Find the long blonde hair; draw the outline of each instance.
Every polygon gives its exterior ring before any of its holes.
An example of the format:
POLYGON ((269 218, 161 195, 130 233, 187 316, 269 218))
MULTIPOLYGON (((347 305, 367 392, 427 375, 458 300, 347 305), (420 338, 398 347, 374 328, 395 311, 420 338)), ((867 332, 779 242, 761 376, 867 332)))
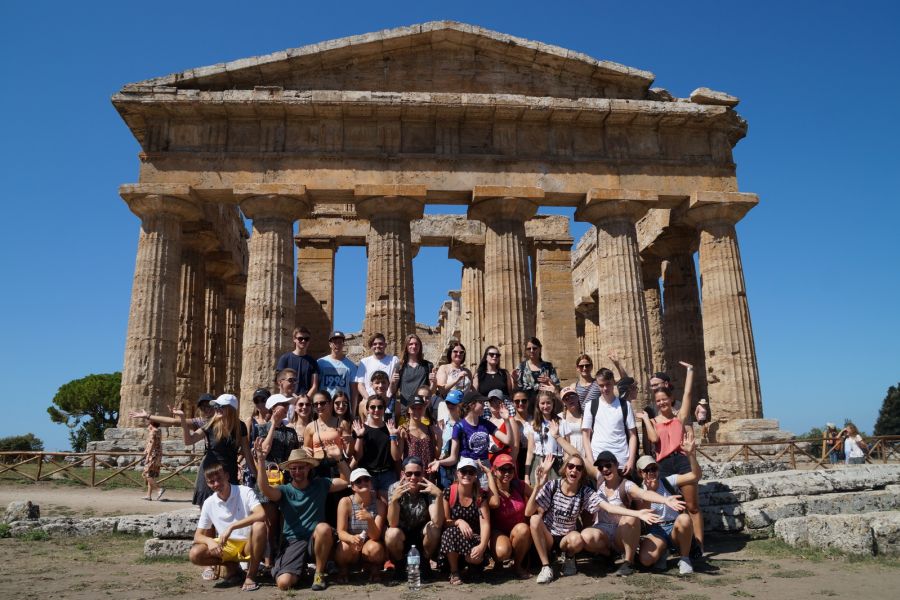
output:
POLYGON ((240 422, 236 410, 230 406, 218 407, 221 408, 221 416, 213 422, 212 427, 213 436, 216 441, 220 441, 228 437, 230 437, 237 442, 240 435, 240 422))

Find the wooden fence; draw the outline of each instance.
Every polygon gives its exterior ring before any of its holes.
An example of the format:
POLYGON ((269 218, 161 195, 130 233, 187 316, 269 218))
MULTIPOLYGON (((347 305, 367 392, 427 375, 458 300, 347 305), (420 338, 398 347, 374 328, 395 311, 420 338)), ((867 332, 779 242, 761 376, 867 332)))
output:
MULTIPOLYGON (((143 452, 97 452, 85 453, 63 452, 32 452, 0 451, 0 480, 21 479, 32 482, 48 481, 63 478, 71 482, 91 487, 118 484, 141 486, 146 485, 140 473, 143 452)), ((698 447, 698 454, 711 463, 770 461, 784 461, 793 469, 827 469, 833 467, 828 456, 822 457, 823 440, 791 440, 744 443, 704 443, 698 447)), ((186 476, 185 471, 200 464, 204 455, 191 453, 165 453, 165 459, 177 459, 178 465, 163 465, 157 480, 160 484, 173 480, 182 481, 189 487, 193 487, 195 475, 186 476)), ((884 463, 900 461, 900 436, 872 436, 864 439, 869 447, 865 459, 867 463, 884 463)))

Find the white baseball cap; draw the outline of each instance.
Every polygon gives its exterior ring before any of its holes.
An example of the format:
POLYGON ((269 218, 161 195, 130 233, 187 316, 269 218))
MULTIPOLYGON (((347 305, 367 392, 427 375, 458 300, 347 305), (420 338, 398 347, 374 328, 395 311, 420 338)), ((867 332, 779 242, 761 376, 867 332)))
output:
POLYGON ((267 410, 271 410, 278 404, 289 403, 293 400, 282 394, 274 394, 267 399, 265 406, 267 410))
POLYGON ((458 462, 456 467, 458 471, 466 467, 470 467, 479 470, 480 468, 479 464, 473 459, 468 457, 462 457, 458 462))
POLYGON ((214 406, 221 407, 230 406, 236 410, 237 410, 239 405, 238 400, 236 396, 232 394, 222 394, 210 403, 214 406))
POLYGON ((348 480, 352 483, 361 477, 368 477, 371 479, 370 473, 364 468, 357 468, 352 471, 348 480))

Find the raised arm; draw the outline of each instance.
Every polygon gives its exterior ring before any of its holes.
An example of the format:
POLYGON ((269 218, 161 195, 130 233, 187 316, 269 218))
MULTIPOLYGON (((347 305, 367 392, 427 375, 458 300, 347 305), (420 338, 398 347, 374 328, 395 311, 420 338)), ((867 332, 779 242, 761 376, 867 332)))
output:
POLYGON ((610 354, 608 357, 613 364, 615 368, 619 375, 619 379, 621 379, 629 376, 626 370, 619 360, 618 356, 614 354, 610 354))
POLYGON ((686 436, 682 443, 682 448, 690 463, 691 471, 685 474, 681 474, 676 477, 676 485, 679 486, 697 484, 700 480, 702 476, 702 470, 696 458, 696 443, 693 437, 686 436))
MULTIPOLYGON (((133 411, 129 412, 129 418, 136 419, 144 419, 162 426, 180 426, 181 422, 179 418, 167 417, 160 415, 151 415, 145 410, 141 410, 139 411, 133 411)), ((174 413, 176 408, 170 405, 170 410, 174 413)))
POLYGON ((564 450, 565 453, 571 456, 581 456, 585 462, 585 472, 591 479, 596 479, 598 472, 597 468, 593 464, 587 457, 583 457, 578 451, 576 447, 570 443, 566 437, 559 434, 559 423, 555 421, 551 421, 549 427, 549 433, 560 447, 564 450))
POLYGON ((404 439, 401 438, 400 433, 400 429, 396 426, 393 418, 387 421, 386 425, 388 429, 391 455, 391 458, 395 461, 399 463, 403 457, 404 439))
POLYGON ((694 369, 692 365, 681 360, 679 364, 680 364, 686 368, 686 376, 684 385, 684 389, 681 406, 676 417, 683 423, 687 423, 691 414, 692 395, 692 390, 694 374, 694 369))
POLYGON ((206 438, 205 433, 217 418, 221 418, 217 411, 199 430, 192 430, 189 425, 184 411, 180 409, 174 409, 173 414, 180 419, 180 424, 182 428, 183 438, 185 445, 192 445, 206 438))
POLYGON ((640 411, 635 413, 635 417, 643 423, 647 436, 651 443, 657 443, 659 440, 659 436, 656 430, 654 421, 653 420, 646 411, 640 411))
POLYGON ((254 443, 254 449, 256 452, 256 461, 257 473, 264 474, 257 477, 257 484, 262 494, 267 498, 273 502, 278 502, 282 496, 280 489, 274 488, 269 484, 268 479, 265 475, 265 455, 263 451, 263 440, 259 437, 254 443))
POLYGON ((540 490, 546 482, 549 471, 552 467, 553 461, 553 455, 548 455, 542 462, 538 469, 535 482, 528 499, 525 509, 525 516, 530 517, 536 514, 543 514, 544 509, 538 505, 536 499, 540 490))
POLYGON ((493 434, 499 441, 505 445, 512 446, 514 442, 513 424, 512 424, 508 407, 504 406, 500 410, 500 416, 503 420, 506 426, 506 432, 500 431, 498 428, 493 434))

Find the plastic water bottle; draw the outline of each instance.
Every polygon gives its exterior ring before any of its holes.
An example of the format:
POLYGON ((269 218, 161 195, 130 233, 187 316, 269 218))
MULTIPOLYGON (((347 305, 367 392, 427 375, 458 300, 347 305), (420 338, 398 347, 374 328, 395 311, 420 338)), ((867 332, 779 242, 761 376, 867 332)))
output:
POLYGON ((417 590, 421 588, 420 566, 420 555, 414 544, 407 555, 407 562, 408 584, 409 589, 413 590, 417 590))

